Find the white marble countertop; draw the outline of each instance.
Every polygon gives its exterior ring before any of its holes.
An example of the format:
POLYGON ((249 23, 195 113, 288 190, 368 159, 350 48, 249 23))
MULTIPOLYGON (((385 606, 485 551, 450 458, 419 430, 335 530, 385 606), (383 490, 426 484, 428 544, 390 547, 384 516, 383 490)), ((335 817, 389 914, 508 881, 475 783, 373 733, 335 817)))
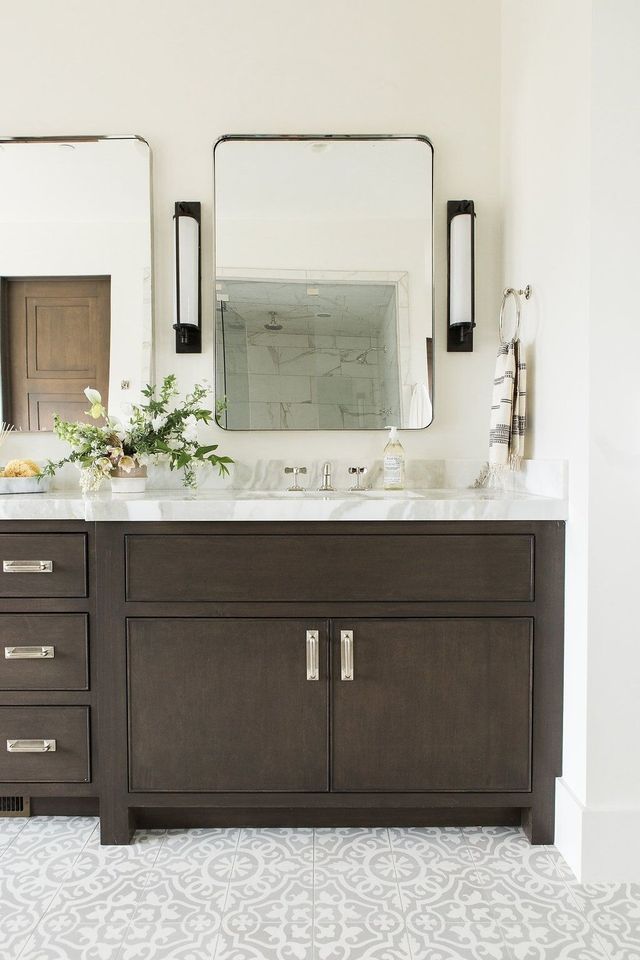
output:
POLYGON ((397 492, 369 490, 358 493, 344 492, 323 493, 312 491, 297 493, 272 490, 239 490, 227 489, 202 491, 191 497, 182 490, 150 490, 143 494, 121 494, 101 493, 82 498, 78 492, 58 492, 24 495, 0 495, 0 520, 163 521, 299 521, 522 520, 564 520, 567 516, 567 500, 527 492, 482 488, 411 489, 397 492))

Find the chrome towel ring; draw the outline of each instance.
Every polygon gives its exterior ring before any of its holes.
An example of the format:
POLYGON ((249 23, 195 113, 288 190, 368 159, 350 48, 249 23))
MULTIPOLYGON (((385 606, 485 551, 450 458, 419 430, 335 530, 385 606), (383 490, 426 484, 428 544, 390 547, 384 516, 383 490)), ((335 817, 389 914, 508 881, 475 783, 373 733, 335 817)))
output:
POLYGON ((531 296, 531 286, 527 285, 524 289, 504 288, 499 318, 499 338, 502 345, 507 346, 519 340, 520 330, 521 307, 520 296, 524 296, 525 300, 529 300, 531 296), (509 340, 505 340, 504 335, 504 313, 506 304, 509 296, 513 296, 516 310, 516 320, 513 335, 509 340))

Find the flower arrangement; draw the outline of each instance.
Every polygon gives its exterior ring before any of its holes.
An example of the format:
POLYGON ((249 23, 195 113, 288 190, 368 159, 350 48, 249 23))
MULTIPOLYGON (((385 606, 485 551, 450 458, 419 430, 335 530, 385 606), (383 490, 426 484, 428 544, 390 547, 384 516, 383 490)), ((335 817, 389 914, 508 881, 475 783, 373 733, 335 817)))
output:
POLYGON ((54 433, 72 447, 71 452, 59 461, 47 461, 42 474, 52 476, 64 464, 73 463, 80 469, 80 486, 84 492, 98 490, 103 481, 116 471, 127 474, 146 466, 149 462, 168 461, 171 470, 182 470, 184 487, 196 487, 196 467, 200 464, 216 465, 221 475, 227 474, 232 458, 216 455, 217 444, 201 445, 198 440, 198 425, 211 423, 214 411, 204 408, 203 403, 210 390, 202 384, 196 384, 180 403, 175 402, 179 395, 174 374, 165 377, 159 390, 153 385, 148 385, 142 390, 143 402, 132 405, 130 414, 125 422, 108 415, 99 392, 91 387, 84 390, 91 407, 87 412, 96 423, 67 422, 56 415, 54 419, 54 433))

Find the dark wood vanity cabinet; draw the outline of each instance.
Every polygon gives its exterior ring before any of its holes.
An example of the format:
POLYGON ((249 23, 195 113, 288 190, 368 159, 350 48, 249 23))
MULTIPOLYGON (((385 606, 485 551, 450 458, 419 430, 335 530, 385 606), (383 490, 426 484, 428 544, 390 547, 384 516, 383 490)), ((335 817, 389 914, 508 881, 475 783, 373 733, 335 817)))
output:
POLYGON ((102 523, 97 530, 99 593, 99 685, 101 760, 100 806, 103 843, 126 843, 135 825, 290 825, 523 823, 533 843, 552 841, 554 790, 561 759, 562 624, 564 524, 556 522, 382 522, 370 523, 102 523))
POLYGON ((127 843, 135 826, 248 825, 523 824, 533 843, 553 840, 555 778, 561 773, 564 527, 560 522, 145 522, 141 523, 32 522, 4 523, 1 539, 0 605, 0 796, 25 798, 35 813, 100 813, 103 843, 127 843))

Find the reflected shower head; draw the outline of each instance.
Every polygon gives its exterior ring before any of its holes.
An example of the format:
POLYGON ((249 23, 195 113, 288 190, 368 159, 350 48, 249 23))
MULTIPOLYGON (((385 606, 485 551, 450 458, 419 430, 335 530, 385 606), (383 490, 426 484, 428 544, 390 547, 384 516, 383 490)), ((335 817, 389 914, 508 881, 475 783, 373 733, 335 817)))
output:
POLYGON ((278 323, 276 319, 277 315, 275 311, 269 311, 270 319, 268 323, 264 324, 264 329, 275 332, 283 329, 282 324, 278 323))

